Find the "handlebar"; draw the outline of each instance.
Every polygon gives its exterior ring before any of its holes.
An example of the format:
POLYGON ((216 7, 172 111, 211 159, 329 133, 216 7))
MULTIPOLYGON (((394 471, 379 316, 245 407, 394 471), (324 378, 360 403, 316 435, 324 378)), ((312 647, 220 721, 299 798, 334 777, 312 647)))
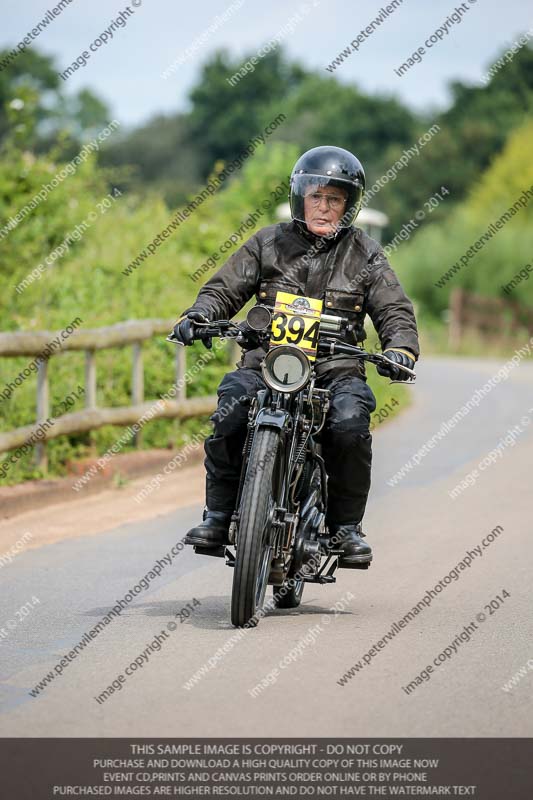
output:
POLYGON ((318 342, 318 353, 325 355, 345 354, 357 357, 364 361, 377 365, 381 365, 385 366, 389 365, 399 369, 407 373, 412 378, 410 382, 414 382, 416 378, 415 371, 396 362, 391 360, 381 353, 370 353, 362 348, 335 340, 323 340, 318 342))
MULTIPOLYGON (((194 338, 199 340, 212 338, 233 339, 240 337, 244 343, 252 338, 259 342, 267 342, 270 337, 270 329, 255 331, 245 323, 238 324, 228 320, 221 320, 216 322, 201 323, 194 322, 194 338)), ((410 376, 409 382, 414 382, 416 378, 415 371, 388 358, 381 353, 371 353, 357 346, 342 342, 337 339, 325 337, 319 340, 317 352, 322 355, 346 354, 377 365, 392 366, 401 370, 410 376)), ((183 346, 176 338, 173 331, 165 338, 168 342, 183 346)))
MULTIPOLYGON (((212 338, 236 338, 241 335, 246 335, 246 330, 242 328, 236 323, 226 320, 222 320, 215 322, 204 323, 198 322, 194 322, 194 339, 201 340, 212 338)), ((170 331, 172 332, 166 337, 166 341, 170 342, 179 346, 185 346, 175 336, 174 331, 170 331)))

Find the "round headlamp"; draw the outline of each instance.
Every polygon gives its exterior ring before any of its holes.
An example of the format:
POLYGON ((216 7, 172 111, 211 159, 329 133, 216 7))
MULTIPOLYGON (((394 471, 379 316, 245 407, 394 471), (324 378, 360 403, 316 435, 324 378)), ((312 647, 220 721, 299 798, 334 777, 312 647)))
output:
POLYGON ((270 350, 267 354, 261 365, 263 377, 269 387, 279 392, 292 393, 300 391, 308 382, 311 372, 311 364, 305 353, 297 347, 290 345, 278 345, 270 350))

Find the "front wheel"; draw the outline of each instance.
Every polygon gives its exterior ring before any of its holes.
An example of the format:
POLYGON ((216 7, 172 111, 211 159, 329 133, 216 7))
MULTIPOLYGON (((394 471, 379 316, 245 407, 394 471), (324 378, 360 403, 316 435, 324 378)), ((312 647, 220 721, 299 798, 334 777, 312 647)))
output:
POLYGON ((256 613, 263 605, 269 576, 273 550, 270 538, 270 532, 276 494, 275 487, 276 465, 280 444, 280 434, 277 429, 261 428, 255 432, 241 497, 240 512, 233 580, 231 608, 231 621, 234 626, 256 625, 258 621, 256 613))

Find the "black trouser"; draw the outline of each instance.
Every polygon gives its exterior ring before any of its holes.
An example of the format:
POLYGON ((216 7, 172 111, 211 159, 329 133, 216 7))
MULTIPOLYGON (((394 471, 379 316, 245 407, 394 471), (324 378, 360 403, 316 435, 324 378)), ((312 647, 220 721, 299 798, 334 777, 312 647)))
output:
MULTIPOLYGON (((370 414, 377 408, 374 394, 365 381, 344 371, 328 372, 316 380, 316 388, 327 388, 331 391, 330 404, 325 426, 321 434, 322 450, 328 476, 328 523, 356 523, 362 520, 370 487, 372 453, 371 449, 370 414)), ((245 396, 254 396, 265 384, 259 371, 248 368, 241 368, 225 375, 218 389, 218 408, 211 418, 214 423, 214 433, 205 440, 206 492, 206 504, 209 510, 233 513, 238 488, 249 405, 238 402, 245 396)))

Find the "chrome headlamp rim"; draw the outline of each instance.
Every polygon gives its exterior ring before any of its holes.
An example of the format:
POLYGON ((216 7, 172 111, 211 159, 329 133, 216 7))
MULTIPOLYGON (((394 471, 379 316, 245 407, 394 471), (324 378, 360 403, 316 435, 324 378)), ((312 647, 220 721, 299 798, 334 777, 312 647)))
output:
POLYGON ((262 375, 265 382, 271 389, 284 393, 291 394, 299 392, 309 381, 312 369, 311 363, 308 357, 299 347, 289 344, 283 344, 272 347, 266 355, 261 364, 262 375), (297 382, 290 385, 284 384, 277 380, 272 371, 272 362, 282 355, 289 355, 298 359, 303 366, 303 373, 301 378, 297 382))

